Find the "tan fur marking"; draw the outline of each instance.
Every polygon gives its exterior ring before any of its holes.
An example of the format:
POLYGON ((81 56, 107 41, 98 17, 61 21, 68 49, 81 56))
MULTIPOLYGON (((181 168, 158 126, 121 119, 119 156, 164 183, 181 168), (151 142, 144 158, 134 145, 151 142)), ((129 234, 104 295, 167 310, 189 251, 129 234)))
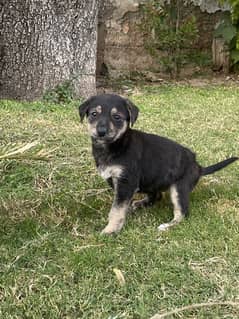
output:
POLYGON ((88 121, 87 126, 87 128, 90 135, 91 136, 96 136, 97 134, 96 127, 96 123, 90 124, 88 121))
POLYGON ((129 204, 127 203, 125 203, 119 206, 113 204, 108 217, 109 221, 107 226, 103 229, 101 233, 104 234, 108 234, 115 233, 119 232, 122 228, 124 224, 126 219, 126 215, 129 204))
POLYGON ((110 125, 110 131, 113 132, 115 128, 114 127, 113 123, 111 121, 109 125, 110 125))
POLYGON ((174 220, 177 220, 181 218, 182 216, 181 207, 179 202, 178 193, 175 185, 172 185, 170 188, 170 194, 171 200, 174 206, 174 220))
POLYGON ((168 223, 161 224, 158 228, 159 231, 163 231, 181 222, 181 221, 184 217, 182 213, 182 210, 179 201, 177 189, 175 185, 172 185, 170 188, 170 194, 171 200, 174 206, 174 218, 168 223))
POLYGON ((115 142, 117 139, 118 139, 126 132, 127 128, 127 123, 128 122, 124 121, 122 128, 118 131, 114 139, 115 142))
POLYGON ((123 114, 116 109, 118 108, 113 107, 111 110, 111 115, 117 114, 117 113, 121 116, 123 116, 123 114))
POLYGON ((111 114, 114 114, 118 112, 118 111, 114 106, 111 111, 111 114))
POLYGON ((102 111, 102 105, 101 107, 100 105, 96 107, 96 111, 99 113, 103 112, 102 111))
POLYGON ((107 179, 112 177, 113 178, 119 178, 122 174, 123 170, 122 166, 118 165, 112 165, 110 166, 99 166, 98 169, 99 173, 103 179, 107 179))
MULTIPOLYGON (((88 121, 87 125, 88 131, 89 132, 91 136, 97 136, 97 132, 96 127, 97 123, 95 122, 93 123, 89 123, 88 121)), ((97 106, 92 110, 95 111, 98 113, 101 113, 102 111, 102 106, 99 105, 97 106)))

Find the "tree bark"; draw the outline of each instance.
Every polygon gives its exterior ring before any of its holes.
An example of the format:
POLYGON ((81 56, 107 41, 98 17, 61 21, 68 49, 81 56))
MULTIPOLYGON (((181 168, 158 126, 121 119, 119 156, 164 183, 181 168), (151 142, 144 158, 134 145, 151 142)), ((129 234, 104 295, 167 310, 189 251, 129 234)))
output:
POLYGON ((45 91, 51 89, 71 79, 76 97, 87 97, 96 93, 95 82, 97 26, 97 0, 7 0, 0 0, 0 26, 1 30, 0 39, 0 98, 7 98, 31 100, 41 98, 45 91))

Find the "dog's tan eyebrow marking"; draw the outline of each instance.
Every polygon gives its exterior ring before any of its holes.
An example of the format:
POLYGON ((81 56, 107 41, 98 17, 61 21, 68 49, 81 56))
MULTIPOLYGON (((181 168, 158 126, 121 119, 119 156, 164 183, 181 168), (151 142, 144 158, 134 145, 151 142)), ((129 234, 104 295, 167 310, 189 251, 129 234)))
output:
POLYGON ((116 109, 118 108, 113 107, 111 111, 111 115, 118 114, 122 116, 124 115, 116 109))
POLYGON ((99 113, 103 112, 102 111, 102 107, 103 106, 99 105, 94 109, 99 113))
POLYGON ((118 111, 114 106, 111 111, 111 115, 112 114, 118 113, 118 111))

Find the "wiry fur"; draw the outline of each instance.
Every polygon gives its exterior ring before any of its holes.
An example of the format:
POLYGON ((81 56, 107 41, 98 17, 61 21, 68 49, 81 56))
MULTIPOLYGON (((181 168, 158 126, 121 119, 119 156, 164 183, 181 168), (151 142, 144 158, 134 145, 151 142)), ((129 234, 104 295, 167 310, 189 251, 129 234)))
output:
POLYGON ((200 166, 196 161, 195 154, 187 148, 167 138, 152 134, 150 134, 130 128, 136 120, 138 115, 138 108, 131 102, 119 96, 111 94, 102 94, 104 95, 95 96, 83 103, 79 108, 81 120, 87 115, 89 128, 92 139, 92 145, 93 155, 99 172, 108 182, 114 190, 115 194, 114 201, 109 216, 109 223, 103 231, 103 233, 114 233, 120 231, 124 224, 128 208, 131 204, 134 209, 145 206, 152 205, 157 199, 161 198, 161 192, 170 190, 170 195, 174 208, 174 219, 168 223, 159 226, 159 230, 164 230, 179 223, 188 213, 189 203, 189 195, 197 183, 200 177, 214 172, 228 165, 239 158, 233 157, 211 166, 205 168, 200 166), (135 192, 145 193, 147 195, 144 200, 132 202, 132 199, 135 192), (97 107, 101 110, 101 112, 97 112, 97 107), (116 119, 119 115, 120 119, 116 119))

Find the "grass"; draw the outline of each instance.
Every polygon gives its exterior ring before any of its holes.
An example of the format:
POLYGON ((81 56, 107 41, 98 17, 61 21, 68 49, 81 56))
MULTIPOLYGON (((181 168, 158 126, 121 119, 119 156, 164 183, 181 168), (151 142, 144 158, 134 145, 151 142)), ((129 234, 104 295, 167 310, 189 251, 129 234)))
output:
MULTIPOLYGON (((126 226, 118 236, 103 237, 98 234, 105 225, 112 200, 112 193, 102 179, 97 175, 91 155, 90 144, 85 125, 80 125, 75 103, 65 106, 36 103, 22 103, 3 100, 0 105, 0 143, 27 143, 38 139, 46 150, 55 149, 51 162, 9 160, 0 162, 0 317, 7 319, 38 318, 93 319, 142 319, 180 307, 203 302, 239 301, 239 254, 238 250, 239 234, 239 166, 238 162, 215 174, 202 179, 191 197, 191 217, 172 230, 161 234, 157 233, 157 225, 172 218, 172 209, 167 196, 153 208, 143 210, 128 218, 126 226), (115 268, 124 276, 125 284, 117 279, 115 268)), ((232 155, 239 155, 239 106, 239 89, 227 87, 192 88, 184 86, 142 87, 130 97, 139 107, 141 111, 136 127, 172 138, 197 152, 199 162, 206 166, 232 155)), ((239 318, 239 308, 222 306, 208 307, 178 313, 174 318, 239 318)))

